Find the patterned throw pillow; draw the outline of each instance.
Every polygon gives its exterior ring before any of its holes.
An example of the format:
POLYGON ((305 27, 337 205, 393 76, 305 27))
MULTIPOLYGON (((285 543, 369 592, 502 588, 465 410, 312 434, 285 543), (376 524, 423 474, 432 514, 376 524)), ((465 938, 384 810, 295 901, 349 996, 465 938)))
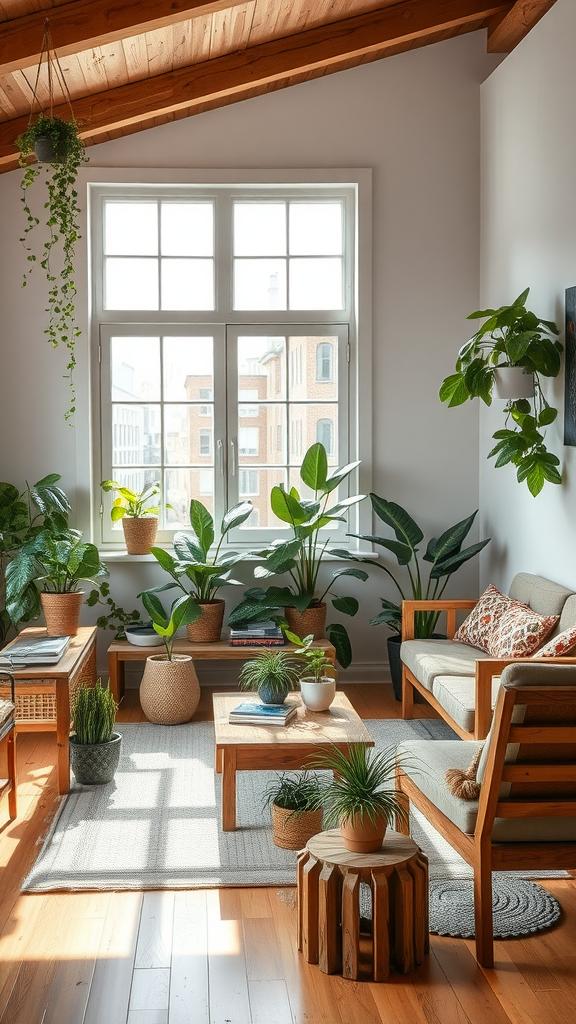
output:
POLYGON ((532 655, 543 642, 558 622, 558 616, 541 616, 526 605, 500 593, 495 586, 490 585, 481 597, 473 610, 454 636, 454 640, 479 648, 493 657, 504 658, 526 657, 532 655))
POLYGON ((534 658, 545 658, 566 655, 576 646, 576 624, 551 639, 542 648, 538 650, 531 656, 534 658))

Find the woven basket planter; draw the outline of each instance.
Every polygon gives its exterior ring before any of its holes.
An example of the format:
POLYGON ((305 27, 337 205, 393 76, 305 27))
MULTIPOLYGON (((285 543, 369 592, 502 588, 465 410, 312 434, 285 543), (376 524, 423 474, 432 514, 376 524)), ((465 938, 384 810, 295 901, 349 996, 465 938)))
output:
POLYGON ((322 830, 322 818, 323 814, 322 807, 314 810, 305 811, 298 815, 288 809, 280 807, 272 803, 273 842, 276 846, 284 849, 297 850, 303 849, 310 838, 322 830))
POLYGON ((284 610, 286 619, 290 630, 302 639, 312 633, 316 641, 324 637, 324 630, 326 619, 326 605, 323 601, 320 605, 307 608, 302 613, 295 609, 286 607, 284 610))
POLYGON ((200 697, 200 689, 192 658, 188 655, 173 654, 172 660, 168 660, 167 655, 152 655, 147 658, 143 676, 140 687, 140 701, 142 709, 148 720, 154 724, 175 725, 187 722, 193 715, 198 705, 200 697))
POLYGON ((221 599, 217 599, 209 602, 198 602, 202 612, 201 617, 194 622, 187 625, 187 638, 190 642, 201 643, 211 643, 220 641, 223 622, 225 602, 221 599))
POLYGON ((158 524, 158 518, 155 516, 137 517, 131 517, 123 516, 122 522, 127 553, 136 555, 141 554, 149 554, 151 547, 154 543, 156 536, 158 524))
POLYGON ((58 636, 75 635, 78 630, 80 611, 85 595, 83 591, 76 591, 67 593, 41 593, 40 597, 45 617, 47 636, 58 636))
POLYGON ((121 734, 114 734, 110 741, 98 744, 86 745, 76 743, 73 735, 70 739, 70 755, 71 767, 77 783, 84 785, 104 785, 112 781, 119 762, 122 738, 121 734))

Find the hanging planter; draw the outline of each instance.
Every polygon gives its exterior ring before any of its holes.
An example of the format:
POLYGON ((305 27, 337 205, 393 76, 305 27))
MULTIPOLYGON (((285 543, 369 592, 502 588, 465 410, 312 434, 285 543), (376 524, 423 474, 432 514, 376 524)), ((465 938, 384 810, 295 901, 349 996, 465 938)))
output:
POLYGON ((80 331, 75 318, 75 299, 76 293, 74 260, 76 243, 79 238, 79 210, 75 185, 79 166, 86 160, 83 143, 79 135, 63 73, 52 42, 48 19, 45 24, 41 55, 32 92, 32 101, 28 128, 15 140, 20 152, 19 162, 24 171, 21 187, 26 224, 21 240, 26 251, 29 265, 22 282, 24 287, 36 263, 44 270, 48 291, 46 310, 48 322, 44 332, 53 347, 64 346, 67 350, 67 363, 65 376, 69 381, 71 392, 70 405, 65 415, 68 421, 73 421, 76 399, 73 374, 76 365, 75 348, 80 331), (31 233, 40 226, 41 220, 31 209, 27 191, 36 183, 45 185, 47 200, 42 196, 47 232, 38 252, 33 250, 31 233), (59 85, 67 100, 70 111, 70 121, 54 116, 54 83, 59 85), (48 84, 48 103, 44 109, 38 98, 38 89, 44 61, 46 65, 48 84), (28 162, 31 155, 36 157, 36 163, 28 162), (35 120, 35 110, 38 106, 39 111, 35 120))
POLYGON ((520 366, 498 367, 494 372, 495 397, 502 400, 510 400, 529 399, 533 398, 535 393, 534 380, 534 375, 520 366))

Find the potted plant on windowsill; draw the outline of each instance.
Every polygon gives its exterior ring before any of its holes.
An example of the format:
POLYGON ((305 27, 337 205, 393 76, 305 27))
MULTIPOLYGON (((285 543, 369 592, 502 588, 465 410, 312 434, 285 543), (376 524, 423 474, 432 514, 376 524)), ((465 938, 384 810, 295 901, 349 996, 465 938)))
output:
POLYGON ((298 850, 303 849, 310 838, 322 830, 323 806, 322 808, 323 783, 319 776, 312 772, 305 770, 301 772, 284 772, 276 775, 267 788, 265 796, 265 807, 271 806, 273 830, 273 841, 276 846, 285 849, 298 850))
MULTIPOLYGON (((160 505, 150 505, 149 502, 160 493, 160 484, 156 483, 146 487, 140 492, 135 492, 111 479, 102 482, 101 487, 104 492, 115 491, 119 496, 114 500, 111 510, 111 518, 113 522, 121 521, 126 545, 127 553, 137 555, 149 553, 156 537, 160 505)), ((170 504, 164 507, 171 508, 170 504)))
POLYGON ((239 690, 257 691, 260 698, 264 703, 273 704, 284 704, 288 692, 298 688, 299 665, 295 657, 282 650, 273 651, 263 650, 242 666, 239 677, 239 690))
POLYGON ((304 662, 300 675, 300 689, 302 700, 306 707, 313 712, 319 712, 327 710, 333 702, 336 690, 336 670, 327 657, 324 649, 312 647, 314 639, 312 633, 303 639, 286 629, 285 634, 289 641, 297 645, 296 656, 302 658, 304 662))
POLYGON ((62 531, 45 527, 29 541, 25 543, 7 568, 6 575, 7 610, 13 621, 19 621, 25 617, 30 585, 35 584, 40 590, 40 598, 46 621, 47 635, 73 635, 77 633, 81 605, 85 594, 80 588, 82 582, 87 582, 99 587, 99 581, 108 574, 107 568, 100 560, 96 546, 90 543, 83 543, 81 531, 67 529, 62 531))
POLYGON ((174 637, 178 629, 192 621, 199 612, 191 596, 185 594, 173 602, 168 616, 155 592, 145 591, 140 596, 145 607, 151 617, 154 630, 165 645, 166 653, 162 655, 150 655, 147 659, 140 687, 140 701, 142 709, 149 721, 155 724, 174 725, 189 721, 197 708, 200 697, 199 684, 191 655, 173 654, 174 637))
POLYGON ((554 322, 542 320, 526 309, 525 303, 529 293, 527 288, 510 306, 477 311, 469 315, 468 319, 484 319, 482 326, 459 351, 455 373, 445 378, 440 389, 440 399, 450 407, 462 404, 469 399, 479 398, 487 405, 491 404, 495 385, 500 398, 506 399, 504 428, 497 430, 493 436, 497 443, 487 456, 496 458, 496 468, 512 463, 516 468, 518 483, 525 480, 532 495, 537 496, 546 481, 557 484, 562 482, 559 459, 545 447, 543 430, 556 419, 557 410, 549 405, 543 394, 540 377, 556 377, 560 369, 560 356, 564 348, 555 336, 560 333, 554 322), (510 383, 501 378, 515 371, 517 383, 510 391, 510 383))
MULTIPOLYGON (((381 598, 382 611, 369 621, 373 625, 385 624, 394 632, 388 639, 388 651, 390 668, 395 697, 400 701, 402 694, 402 672, 400 654, 402 626, 402 602, 409 595, 415 600, 440 599, 450 578, 464 563, 478 554, 489 543, 490 537, 465 548, 461 547, 474 522, 478 511, 447 529, 439 538, 431 538, 421 559, 430 565, 427 576, 419 555, 419 546, 424 539, 423 531, 405 509, 373 493, 369 496, 375 515, 394 531, 396 540, 376 535, 353 535, 379 546, 392 553, 401 567, 405 567, 408 576, 407 585, 399 583, 394 573, 384 563, 352 555, 345 550, 339 552, 341 557, 367 562, 385 573, 393 583, 400 598, 400 603, 381 598)), ((415 638, 425 639, 433 637, 440 612, 415 612, 415 638)))
POLYGON ((352 852, 367 853, 377 851, 382 845, 386 829, 399 818, 405 821, 407 817, 405 806, 394 787, 397 759, 395 746, 376 752, 360 744, 350 744, 346 754, 335 747, 325 750, 309 759, 309 765, 314 768, 327 769, 334 773, 334 779, 327 784, 323 794, 324 816, 324 826, 328 829, 339 827, 345 847, 352 852))
MULTIPOLYGON (((271 506, 274 514, 292 530, 292 539, 275 541, 271 547, 259 552, 265 561, 253 571, 256 578, 263 579, 287 573, 292 582, 286 587, 251 588, 229 617, 229 625, 236 625, 271 618, 278 620, 278 609, 283 607, 289 630, 298 635, 312 634, 317 640, 323 636, 326 613, 325 597, 330 594, 335 581, 344 575, 366 580, 368 575, 365 571, 351 568, 339 569, 333 572, 327 586, 323 590, 318 584, 319 572, 330 541, 321 531, 333 522, 345 522, 348 509, 362 500, 363 494, 341 499, 331 506, 331 496, 360 463, 356 462, 335 470, 329 477, 326 448, 317 442, 305 454, 300 472, 303 483, 314 492, 313 500, 302 499, 295 487, 288 491, 282 486, 272 487, 271 506)), ((338 660, 344 668, 350 664, 352 655, 348 633, 341 623, 326 626, 326 634, 336 648, 338 660)), ((338 611, 354 617, 359 607, 355 597, 332 597, 332 605, 338 611)))
POLYGON ((76 694, 72 712, 74 731, 70 737, 70 755, 71 767, 77 782, 82 785, 103 785, 112 781, 119 762, 122 736, 114 731, 115 718, 118 707, 108 687, 103 687, 99 680, 94 687, 81 685, 76 694))
POLYGON ((213 556, 209 554, 215 539, 214 522, 210 513, 200 501, 193 499, 190 504, 190 531, 176 533, 173 544, 175 557, 163 548, 152 547, 151 552, 161 566, 172 578, 173 582, 151 589, 147 593, 157 593, 177 587, 191 597, 195 613, 188 621, 187 635, 190 642, 209 643, 220 640, 224 611, 224 601, 216 598, 217 591, 224 586, 242 584, 230 577, 231 567, 246 557, 246 553, 231 551, 222 553, 221 548, 229 532, 243 523, 252 512, 252 504, 246 501, 240 502, 226 512, 220 525, 220 537, 213 556))

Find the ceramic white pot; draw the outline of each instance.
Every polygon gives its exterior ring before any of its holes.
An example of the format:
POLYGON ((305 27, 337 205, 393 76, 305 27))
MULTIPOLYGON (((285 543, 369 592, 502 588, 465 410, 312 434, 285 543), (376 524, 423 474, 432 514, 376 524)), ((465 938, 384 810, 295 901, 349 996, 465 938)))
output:
POLYGON ((514 400, 526 398, 530 398, 534 396, 534 381, 533 374, 526 372, 523 367, 515 366, 510 367, 505 367, 495 370, 494 379, 496 394, 498 398, 506 400, 514 400))
POLYGON ((321 682, 316 682, 313 677, 305 677, 300 680, 300 689, 303 702, 308 709, 315 712, 325 711, 329 708, 334 699, 336 690, 336 682, 335 678, 324 676, 321 682))

